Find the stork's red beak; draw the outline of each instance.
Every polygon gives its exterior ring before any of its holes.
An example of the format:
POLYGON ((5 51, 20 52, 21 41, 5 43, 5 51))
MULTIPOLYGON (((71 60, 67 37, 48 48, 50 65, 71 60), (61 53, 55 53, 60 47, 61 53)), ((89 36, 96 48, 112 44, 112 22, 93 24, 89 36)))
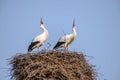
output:
POLYGON ((75 20, 73 20, 73 26, 71 27, 75 27, 75 20))
POLYGON ((41 17, 40 24, 40 25, 43 24, 42 18, 41 17))

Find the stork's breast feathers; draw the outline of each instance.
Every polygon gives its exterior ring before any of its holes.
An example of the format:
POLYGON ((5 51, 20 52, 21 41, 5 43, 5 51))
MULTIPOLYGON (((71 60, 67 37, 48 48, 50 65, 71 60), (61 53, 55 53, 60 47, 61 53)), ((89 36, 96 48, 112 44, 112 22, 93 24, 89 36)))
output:
POLYGON ((48 37, 49 36, 45 34, 41 34, 41 35, 36 36, 33 40, 32 42, 39 41, 42 43, 44 43, 48 37))
POLYGON ((66 36, 66 44, 70 44, 74 39, 76 37, 72 34, 70 34, 66 36))

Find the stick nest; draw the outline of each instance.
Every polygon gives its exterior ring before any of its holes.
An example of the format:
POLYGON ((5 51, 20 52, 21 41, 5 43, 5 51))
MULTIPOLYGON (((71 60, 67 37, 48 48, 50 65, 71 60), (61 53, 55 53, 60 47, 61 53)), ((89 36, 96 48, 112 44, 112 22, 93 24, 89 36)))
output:
POLYGON ((12 79, 17 80, 96 80, 96 78, 94 70, 92 66, 93 65, 88 64, 86 60, 84 55, 82 53, 72 52, 67 52, 51 51, 39 51, 41 52, 32 53, 22 54, 18 54, 14 56, 10 59, 11 71, 11 75, 12 79))

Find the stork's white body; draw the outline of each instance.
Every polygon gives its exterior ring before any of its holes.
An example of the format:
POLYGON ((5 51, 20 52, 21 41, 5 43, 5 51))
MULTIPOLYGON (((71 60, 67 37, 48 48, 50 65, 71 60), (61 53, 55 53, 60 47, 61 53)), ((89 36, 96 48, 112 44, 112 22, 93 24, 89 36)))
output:
POLYGON ((43 31, 43 33, 39 35, 34 38, 29 46, 28 51, 32 51, 34 48, 38 48, 38 50, 40 46, 42 46, 47 39, 48 37, 48 32, 46 28, 45 28, 43 24, 42 20, 41 18, 41 23, 40 27, 43 31))
POLYGON ((43 33, 35 37, 32 42, 36 42, 39 41, 39 43, 32 47, 34 48, 38 48, 43 45, 46 40, 47 40, 48 36, 48 31, 46 29, 42 29, 45 31, 43 33))
POLYGON ((76 34, 75 23, 73 21, 73 25, 72 29, 73 33, 65 35, 60 38, 57 43, 53 49, 57 49, 63 47, 64 47, 65 51, 67 49, 69 44, 71 44, 74 40, 76 36, 76 34))

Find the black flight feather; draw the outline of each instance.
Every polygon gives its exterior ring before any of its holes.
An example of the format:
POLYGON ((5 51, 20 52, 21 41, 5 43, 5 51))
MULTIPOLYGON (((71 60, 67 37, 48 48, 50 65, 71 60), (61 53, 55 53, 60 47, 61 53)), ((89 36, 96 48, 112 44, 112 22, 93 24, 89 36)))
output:
POLYGON ((53 50, 54 49, 60 46, 66 42, 59 42, 54 46, 53 50))
POLYGON ((28 52, 32 51, 33 47, 34 46, 40 42, 41 41, 37 41, 35 42, 31 42, 31 43, 28 48, 28 52))

